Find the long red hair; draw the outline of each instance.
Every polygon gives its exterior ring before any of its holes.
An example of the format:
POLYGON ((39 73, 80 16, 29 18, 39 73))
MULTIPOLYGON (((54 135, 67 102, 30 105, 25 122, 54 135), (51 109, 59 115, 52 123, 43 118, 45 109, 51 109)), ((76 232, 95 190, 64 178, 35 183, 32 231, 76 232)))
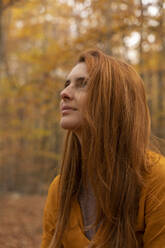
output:
POLYGON ((81 145, 76 135, 72 132, 68 130, 60 173, 59 208, 55 233, 50 246, 52 248, 60 248, 63 234, 68 222, 73 197, 78 197, 80 186, 88 181, 92 185, 96 198, 96 208, 97 210, 95 226, 100 225, 98 238, 92 240, 89 247, 138 248, 138 242, 136 236, 136 225, 139 199, 141 190, 145 183, 145 176, 148 167, 147 152, 149 147, 150 133, 150 118, 142 79, 131 66, 121 61, 107 55, 98 49, 86 51, 80 55, 78 63, 82 62, 86 63, 89 75, 88 86, 88 97, 84 113, 85 117, 85 123, 82 132, 82 138, 81 145))

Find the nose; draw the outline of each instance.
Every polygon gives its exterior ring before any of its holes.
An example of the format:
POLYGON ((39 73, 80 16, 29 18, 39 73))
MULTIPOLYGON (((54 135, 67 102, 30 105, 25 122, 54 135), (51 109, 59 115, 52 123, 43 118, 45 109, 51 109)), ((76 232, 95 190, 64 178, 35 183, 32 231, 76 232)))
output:
POLYGON ((70 101, 73 97, 72 90, 68 87, 64 89, 63 89, 60 94, 61 98, 61 99, 65 100, 66 99, 70 99, 70 101))

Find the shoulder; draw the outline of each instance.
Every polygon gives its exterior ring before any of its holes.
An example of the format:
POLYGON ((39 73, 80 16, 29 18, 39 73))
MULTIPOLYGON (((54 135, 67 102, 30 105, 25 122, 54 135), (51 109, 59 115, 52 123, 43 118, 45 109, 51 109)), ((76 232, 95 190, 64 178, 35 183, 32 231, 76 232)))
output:
POLYGON ((159 154, 155 153, 150 153, 150 160, 151 168, 150 172, 148 176, 148 181, 149 183, 153 182, 151 183, 157 182, 159 184, 164 183, 165 185, 165 157, 159 154))
POLYGON ((57 209, 58 197, 58 193, 59 189, 58 191, 59 185, 60 175, 56 176, 50 185, 48 190, 48 194, 46 202, 46 208, 49 208, 54 210, 57 209))
POLYGON ((161 203, 162 203, 165 208, 165 204, 165 163, 165 157, 159 154, 153 153, 151 155, 150 162, 151 168, 149 173, 147 177, 145 189, 146 195, 146 204, 149 203, 148 206, 157 205, 161 203))
POLYGON ((58 202, 58 187, 59 181, 60 175, 56 176, 52 182, 49 187, 48 194, 44 210, 43 223, 43 234, 41 247, 44 248, 48 247, 50 243, 54 233, 57 216, 58 202))
POLYGON ((54 194, 57 190, 58 192, 58 188, 60 177, 60 175, 57 175, 53 180, 50 185, 48 191, 48 193, 52 192, 50 193, 54 192, 54 194))
POLYGON ((163 247, 164 242, 165 238, 165 158, 161 155, 152 152, 149 163, 151 167, 150 173, 148 174, 145 189, 145 196, 143 200, 143 202, 144 210, 139 214, 143 214, 143 218, 145 229, 143 238, 144 246, 147 248, 147 247, 154 248, 159 247, 163 247))

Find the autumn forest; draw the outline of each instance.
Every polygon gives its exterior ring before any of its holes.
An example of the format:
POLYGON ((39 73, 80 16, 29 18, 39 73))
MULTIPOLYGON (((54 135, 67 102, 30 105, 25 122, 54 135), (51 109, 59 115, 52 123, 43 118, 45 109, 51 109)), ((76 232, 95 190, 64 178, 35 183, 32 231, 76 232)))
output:
POLYGON ((97 47, 109 54, 125 60, 134 66, 144 79, 152 121, 152 133, 160 138, 165 138, 165 10, 165 0, 159 0, 86 0, 0 0, 0 185, 0 192, 12 191, 43 194, 47 191, 48 185, 57 172, 60 159, 61 147, 64 135, 59 126, 59 93, 62 88, 66 75, 75 62, 77 54, 86 48, 97 47))
POLYGON ((59 108, 60 92, 64 85, 65 78, 77 59, 77 55, 85 49, 96 47, 101 49, 108 54, 126 61, 134 66, 144 80, 152 123, 152 132, 160 150, 165 154, 165 17, 165 0, 0 0, 0 248, 20 248, 39 247, 41 240, 43 210, 49 184, 58 172, 65 133, 59 128, 59 108))

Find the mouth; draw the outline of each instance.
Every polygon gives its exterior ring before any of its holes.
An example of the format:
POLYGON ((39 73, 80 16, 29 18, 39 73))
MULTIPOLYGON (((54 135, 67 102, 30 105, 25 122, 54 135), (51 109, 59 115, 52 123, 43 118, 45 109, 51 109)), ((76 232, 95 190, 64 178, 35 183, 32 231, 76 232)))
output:
POLYGON ((77 109, 72 107, 66 106, 65 106, 61 108, 62 111, 67 110, 77 110, 77 109))
POLYGON ((78 109, 71 107, 67 106, 63 106, 61 109, 61 111, 63 115, 66 114, 67 114, 72 111, 76 111, 78 109))

